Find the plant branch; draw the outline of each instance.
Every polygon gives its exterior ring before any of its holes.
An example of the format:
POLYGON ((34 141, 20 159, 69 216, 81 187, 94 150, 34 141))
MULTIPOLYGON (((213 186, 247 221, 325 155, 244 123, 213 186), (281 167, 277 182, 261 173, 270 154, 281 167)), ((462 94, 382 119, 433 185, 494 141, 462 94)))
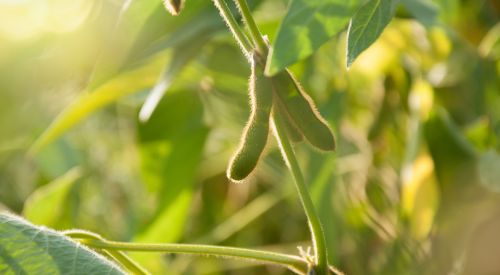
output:
POLYGON ((265 58, 267 55, 267 45, 263 38, 261 33, 251 14, 251 12, 246 0, 234 0, 239 9, 242 16, 250 32, 250 34, 258 52, 265 58))
MULTIPOLYGON (((106 253, 117 261, 134 274, 142 275, 146 275, 151 274, 133 260, 127 255, 121 251, 113 250, 99 249, 103 251, 102 252, 106 253)), ((67 236, 76 239, 82 239, 102 241, 107 241, 99 235, 94 233, 82 230, 68 230, 61 233, 67 236)))
POLYGON ((229 8, 224 0, 213 0, 214 5, 219 11, 221 16, 229 28, 231 32, 234 36, 240 47, 244 53, 247 58, 249 58, 250 54, 253 50, 253 47, 249 41, 246 35, 240 27, 236 20, 233 16, 229 8))
POLYGON ((97 235, 83 231, 69 231, 64 234, 73 238, 80 239, 81 243, 94 248, 104 249, 111 252, 116 250, 127 251, 158 252, 168 253, 191 254, 207 256, 215 256, 261 262, 271 264, 283 266, 299 274, 305 274, 307 271, 307 263, 301 258, 296 256, 285 254, 258 250, 230 247, 208 245, 186 244, 166 244, 144 243, 132 243, 108 241, 97 235))
POLYGON ((276 138, 280 146, 283 157, 294 178, 300 199, 308 220, 310 229, 312 236, 313 247, 316 255, 316 268, 317 274, 328 274, 328 263, 325 236, 318 216, 306 185, 296 157, 283 125, 279 111, 275 106, 272 116, 276 138))

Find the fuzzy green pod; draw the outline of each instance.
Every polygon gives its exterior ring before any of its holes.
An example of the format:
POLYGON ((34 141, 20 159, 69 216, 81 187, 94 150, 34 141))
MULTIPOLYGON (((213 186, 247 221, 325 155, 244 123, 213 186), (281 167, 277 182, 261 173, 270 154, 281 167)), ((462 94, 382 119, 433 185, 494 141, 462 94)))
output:
POLYGON ((227 173, 227 177, 234 182, 239 182, 244 181, 255 168, 265 148, 267 142, 269 131, 269 122, 273 96, 271 79, 263 76, 263 70, 257 67, 254 60, 251 65, 252 70, 249 82, 249 90, 251 105, 251 113, 250 118, 243 132, 240 144, 230 163, 227 173))
POLYGON ((283 107, 283 110, 286 112, 302 135, 315 147, 321 150, 328 151, 334 151, 336 146, 335 139, 331 130, 324 118, 319 113, 313 101, 305 92, 299 83, 289 71, 284 71, 273 78, 273 86, 278 99, 283 107))
POLYGON ((184 4, 184 0, 164 0, 164 5, 168 12, 175 16, 179 15, 181 10, 182 9, 184 4))
POLYGON ((282 104, 276 104, 275 107, 275 111, 277 110, 280 114, 283 119, 282 118, 284 128, 287 134, 287 135, 293 143, 298 143, 303 141, 304 137, 298 128, 293 121, 293 120, 288 113, 288 112, 282 104))

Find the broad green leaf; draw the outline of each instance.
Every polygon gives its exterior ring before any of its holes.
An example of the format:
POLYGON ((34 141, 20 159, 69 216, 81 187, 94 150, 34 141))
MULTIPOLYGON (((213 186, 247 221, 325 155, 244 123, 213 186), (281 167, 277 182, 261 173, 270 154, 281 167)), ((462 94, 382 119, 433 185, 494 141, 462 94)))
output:
POLYGON ((42 227, 35 226, 16 216, 4 213, 0 214, 0 274, 126 274, 114 264, 103 257, 80 244, 55 231, 42 227))
POLYGON ((406 8, 408 12, 412 15, 425 26, 431 26, 437 23, 439 11, 439 7, 435 3, 430 0, 401 0, 401 4, 406 8))
POLYGON ((98 87, 92 91, 84 91, 82 95, 72 104, 62 111, 52 123, 35 142, 30 149, 31 153, 36 153, 42 148, 51 143, 58 138, 68 130, 93 113, 103 107, 114 102, 123 97, 132 93, 140 91, 152 86, 156 81, 159 73, 165 62, 165 58, 156 58, 154 61, 142 67, 122 74, 98 87))
POLYGON ((487 188, 495 192, 500 192, 500 156, 497 152, 493 151, 489 151, 479 157, 479 171, 480 183, 487 188))
POLYGON ((349 20, 354 13, 355 9, 358 5, 359 0, 293 0, 290 6, 287 14, 284 18, 272 47, 269 53, 266 69, 266 75, 274 75, 288 66, 311 55, 322 45, 345 28, 349 20))
POLYGON ((24 207, 23 216, 31 222, 36 224, 43 225, 54 228, 56 228, 60 221, 61 217, 66 206, 66 201, 69 192, 74 184, 81 176, 81 171, 77 168, 73 168, 65 174, 52 182, 36 190, 26 201, 24 207))
POLYGON ((349 67, 358 56, 373 43, 375 42, 394 15, 395 7, 398 1, 399 0, 371 0, 360 8, 351 20, 348 31, 347 46, 347 66, 349 67))

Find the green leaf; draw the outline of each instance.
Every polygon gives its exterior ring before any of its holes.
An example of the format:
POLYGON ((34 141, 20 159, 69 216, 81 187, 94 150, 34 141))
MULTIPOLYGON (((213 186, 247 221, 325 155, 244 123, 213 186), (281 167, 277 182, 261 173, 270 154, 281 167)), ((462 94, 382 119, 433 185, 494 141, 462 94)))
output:
POLYGON ((439 8, 437 4, 436 4, 430 0, 401 0, 401 4, 406 8, 411 15, 412 15, 420 22, 425 26, 431 26, 436 24, 438 19, 439 12, 439 8))
POLYGON ((36 153, 41 149, 54 141, 68 130, 93 113, 103 107, 114 102, 123 97, 132 93, 140 91, 152 86, 157 81, 157 76, 160 72, 165 62, 165 58, 156 58, 154 61, 139 68, 122 74, 98 87, 92 91, 84 91, 80 97, 72 104, 62 111, 52 123, 34 143, 30 149, 30 153, 36 153))
MULTIPOLYGON (((144 230, 136 236, 136 240, 142 242, 174 242, 179 240, 184 230, 192 200, 194 186, 196 182, 196 177, 204 146, 209 130, 203 123, 203 107, 196 93, 185 91, 167 94, 159 104, 156 110, 148 121, 138 125, 141 160, 141 176, 147 188, 157 196, 159 202, 154 216, 144 230)), ((132 254, 134 258, 154 273, 165 273, 161 266, 161 255, 154 256, 141 254, 132 254)))
POLYGON ((205 0, 191 0, 181 15, 175 17, 167 16, 164 9, 159 1, 130 0, 125 2, 118 17, 117 22, 106 44, 100 57, 97 61, 90 83, 91 87, 94 88, 120 73, 124 71, 132 68, 145 59, 150 57, 158 52, 179 44, 185 41, 185 39, 193 37, 193 32, 189 30, 192 28, 196 21, 203 21, 198 17, 205 16, 205 22, 204 27, 208 28, 212 25, 209 21, 217 17, 216 11, 206 9, 211 3, 205 0))
MULTIPOLYGON (((182 223, 176 223, 167 219, 161 219, 162 213, 167 212, 169 208, 174 206, 183 192, 190 191, 195 181, 195 176, 201 157, 208 129, 203 122, 203 108, 196 94, 186 91, 179 93, 168 94, 160 103, 157 110, 148 122, 139 124, 139 137, 141 157, 141 172, 143 180, 150 191, 156 193, 161 203, 157 213, 157 218, 168 225, 164 230, 177 231, 175 227, 182 227, 182 223)), ((168 234, 164 231, 154 229, 159 225, 157 220, 154 224, 143 232, 139 238, 142 241, 175 241, 180 233, 168 234)), ((176 211, 181 214, 184 211, 176 211)))
POLYGON ((371 0, 361 7, 351 20, 348 31, 347 46, 347 66, 349 67, 358 56, 373 43, 375 42, 394 15, 395 7, 398 1, 399 0, 371 0))
MULTIPOLYGON (((210 9, 209 10, 201 12, 196 16, 192 16, 188 22, 178 27, 175 31, 166 34, 157 39, 137 56, 137 60, 143 59, 169 48, 176 47, 191 41, 197 37, 213 33, 225 29, 225 24, 221 21, 217 12, 210 9)), ((192 3, 189 4, 191 7, 192 3)))
POLYGON ((38 154, 34 157, 34 161, 36 164, 40 174, 44 177, 48 179, 54 179, 64 175, 67 171, 81 163, 81 156, 79 151, 75 148, 73 144, 69 142, 65 139, 60 139, 38 152, 38 154))
POLYGON ((23 216, 30 221, 37 224, 48 226, 54 228, 59 224, 64 210, 67 197, 69 192, 74 184, 81 176, 81 171, 77 168, 73 168, 65 174, 52 182, 36 190, 26 201, 24 207, 23 216))
POLYGON ((172 60, 169 61, 160 78, 153 88, 150 92, 139 113, 139 120, 143 122, 147 121, 149 119, 166 92, 188 63, 196 57, 200 52, 202 48, 211 38, 213 32, 204 32, 206 33, 201 33, 173 49, 172 60))
POLYGON ((3 213, 0 216, 0 274, 126 274, 114 264, 103 257, 82 245, 77 243, 57 232, 43 227, 37 227, 16 216, 3 213))
POLYGON ((344 29, 355 10, 359 1, 331 0, 293 0, 287 14, 283 20, 273 45, 269 53, 266 69, 266 75, 271 76, 283 70, 288 66, 313 54, 317 49, 331 38, 344 29))
POLYGON ((460 130, 444 109, 439 109, 431 114, 430 118, 425 122, 424 129, 424 135, 435 166, 436 175, 442 192, 443 200, 445 196, 452 196, 454 192, 459 192, 463 190, 463 186, 471 185, 471 183, 476 181, 476 173, 475 169, 476 159, 476 154, 475 150, 462 134, 460 130), (461 185, 461 189, 456 187, 461 185))
POLYGON ((479 171, 480 183, 487 188, 495 192, 500 192, 500 169, 498 169, 500 166, 500 156, 497 152, 493 151, 489 151, 479 157, 479 171))
POLYGON ((130 1, 124 1, 121 10, 116 19, 116 23, 99 59, 97 61, 94 69, 92 73, 92 77, 90 84, 94 89, 96 85, 100 85, 118 73, 120 69, 124 64, 131 53, 140 36, 140 34, 147 22, 157 9, 162 9, 160 1, 128 0, 130 1))

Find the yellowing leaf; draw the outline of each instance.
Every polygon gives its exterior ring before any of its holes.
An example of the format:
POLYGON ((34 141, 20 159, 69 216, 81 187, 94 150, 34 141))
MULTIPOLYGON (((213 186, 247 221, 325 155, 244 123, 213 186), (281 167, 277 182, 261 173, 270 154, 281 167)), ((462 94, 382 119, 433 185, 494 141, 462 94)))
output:
POLYGON ((438 200, 438 191, 434 174, 434 166, 432 160, 429 155, 425 154, 420 156, 405 172, 403 176, 402 202, 403 208, 403 213, 409 218, 410 228, 415 238, 422 239, 426 237, 430 232, 437 208, 438 200))
POLYGON ((417 79, 414 83, 411 89, 409 97, 409 107, 414 111, 419 113, 421 118, 425 119, 429 117, 431 111, 433 106, 434 96, 434 91, 431 85, 426 81, 422 79, 417 79))

